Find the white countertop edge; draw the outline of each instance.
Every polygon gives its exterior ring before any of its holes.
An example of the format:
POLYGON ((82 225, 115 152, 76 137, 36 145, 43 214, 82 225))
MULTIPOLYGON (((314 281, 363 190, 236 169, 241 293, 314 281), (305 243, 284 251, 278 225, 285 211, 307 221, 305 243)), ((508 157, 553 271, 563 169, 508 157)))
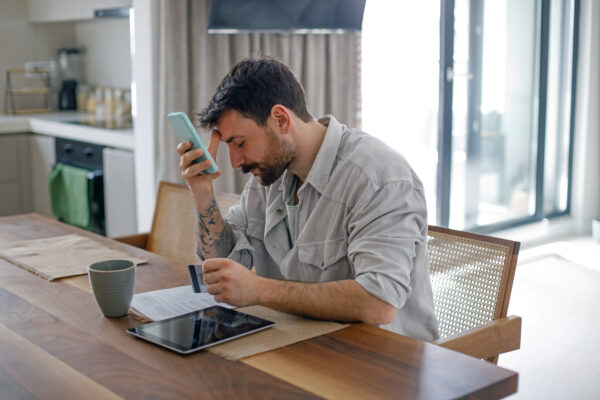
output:
POLYGON ((29 120, 31 131, 35 133, 46 134, 57 137, 76 140, 119 148, 133 150, 135 142, 132 130, 117 130, 113 131, 104 129, 51 121, 36 119, 29 120))
POLYGON ((30 132, 30 125, 28 119, 22 118, 24 119, 15 119, 13 120, 4 120, 0 121, 0 134, 7 133, 17 133, 30 132))
POLYGON ((0 134, 23 133, 28 133, 30 132, 91 143, 124 149, 133 150, 135 145, 133 129, 113 130, 105 129, 67 123, 59 120, 50 120, 55 116, 51 115, 40 117, 36 116, 20 117, 8 117, 0 118, 0 134))

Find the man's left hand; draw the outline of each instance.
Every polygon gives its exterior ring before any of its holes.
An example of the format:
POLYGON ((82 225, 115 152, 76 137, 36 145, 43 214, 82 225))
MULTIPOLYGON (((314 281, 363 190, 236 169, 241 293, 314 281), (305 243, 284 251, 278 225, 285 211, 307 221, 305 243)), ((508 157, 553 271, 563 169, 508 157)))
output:
POLYGON ((208 293, 212 294, 217 302, 224 302, 239 307, 257 304, 259 300, 259 285, 261 278, 254 273, 250 271, 244 266, 230 259, 224 258, 212 258, 204 261, 203 266, 204 280, 208 293))

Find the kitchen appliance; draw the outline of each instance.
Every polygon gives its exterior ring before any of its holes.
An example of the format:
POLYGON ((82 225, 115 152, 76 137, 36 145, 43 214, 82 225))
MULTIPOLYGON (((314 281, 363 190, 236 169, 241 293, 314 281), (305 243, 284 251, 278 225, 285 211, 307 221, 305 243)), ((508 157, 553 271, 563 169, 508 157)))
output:
POLYGON ((55 142, 56 160, 57 165, 60 163, 70 165, 89 170, 87 174, 88 185, 93 196, 89 199, 92 223, 92 231, 99 234, 104 235, 106 230, 105 225, 104 179, 103 162, 103 150, 104 146, 83 142, 68 139, 56 138, 55 142))
POLYGON ((122 7, 113 8, 107 9, 95 9, 94 14, 95 18, 129 18, 132 10, 130 6, 124 6, 122 7))
POLYGON ((120 116, 114 117, 98 118, 92 117, 84 119, 69 121, 64 121, 67 123, 92 127, 114 130, 128 129, 132 129, 133 127, 132 117, 130 116, 120 116))
POLYGON ((77 82, 74 80, 63 80, 62 87, 59 93, 59 110, 73 110, 77 109, 77 101, 76 97, 77 87, 77 82))
POLYGON ((58 69, 59 75, 62 81, 62 86, 59 92, 58 107, 61 110, 73 110, 77 108, 77 86, 82 80, 82 54, 80 50, 75 48, 65 48, 58 51, 58 69))

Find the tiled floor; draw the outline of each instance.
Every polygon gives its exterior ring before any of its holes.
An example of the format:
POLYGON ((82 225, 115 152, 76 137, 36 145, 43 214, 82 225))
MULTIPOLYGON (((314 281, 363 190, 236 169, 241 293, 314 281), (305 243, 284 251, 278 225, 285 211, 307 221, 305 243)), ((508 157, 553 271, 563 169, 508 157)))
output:
POLYGON ((500 366, 519 372, 519 390, 511 399, 600 399, 600 246, 589 237, 578 237, 523 251, 519 257, 508 315, 520 315, 523 319, 521 349, 501 356, 499 362, 500 366))

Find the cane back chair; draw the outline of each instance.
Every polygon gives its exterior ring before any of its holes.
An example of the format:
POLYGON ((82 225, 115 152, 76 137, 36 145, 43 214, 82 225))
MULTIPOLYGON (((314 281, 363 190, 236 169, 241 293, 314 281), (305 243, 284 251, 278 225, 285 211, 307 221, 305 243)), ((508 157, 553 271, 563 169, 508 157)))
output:
POLYGON ((428 250, 435 311, 439 321, 440 338, 433 343, 496 363, 499 354, 518 349, 520 345, 521 318, 516 316, 506 317, 520 244, 513 241, 434 226, 429 226, 428 235, 428 250))

